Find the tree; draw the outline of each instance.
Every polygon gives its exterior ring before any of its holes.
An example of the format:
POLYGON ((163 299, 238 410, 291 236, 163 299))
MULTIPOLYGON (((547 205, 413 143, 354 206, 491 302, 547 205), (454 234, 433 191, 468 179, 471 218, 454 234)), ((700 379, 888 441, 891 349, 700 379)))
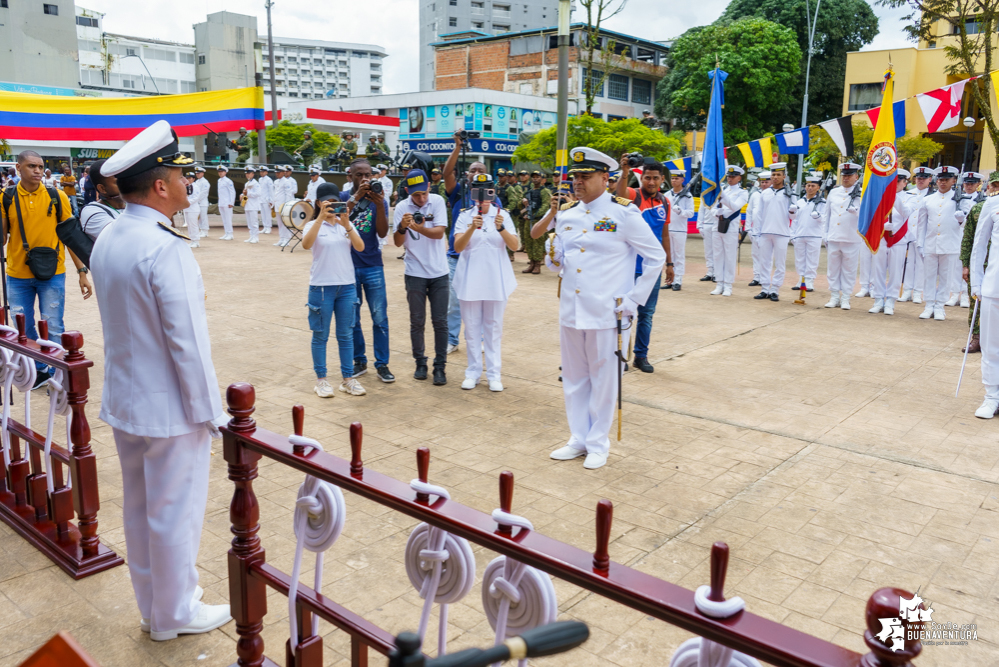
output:
MULTIPOLYGON (((568 118, 568 147, 587 146, 617 159, 622 153, 637 151, 660 160, 674 159, 680 155, 682 144, 679 139, 642 125, 640 119, 629 119, 607 122, 589 115, 568 118)), ((531 162, 549 169, 554 169, 556 138, 556 127, 551 127, 536 133, 529 142, 518 147, 512 156, 515 163, 531 162)))
POLYGON ((792 30, 763 19, 750 18, 737 21, 720 21, 712 25, 690 29, 675 41, 667 59, 670 74, 658 83, 655 110, 660 118, 675 118, 679 127, 686 130, 702 129, 705 125, 710 101, 710 81, 708 74, 716 65, 729 74, 725 84, 723 123, 726 145, 757 139, 768 132, 778 131, 784 120, 779 113, 786 105, 789 90, 796 84, 801 58, 801 51, 792 30))
POLYGON ((591 114, 596 96, 602 90, 611 68, 611 56, 615 53, 616 43, 610 38, 603 44, 600 32, 602 22, 620 13, 625 7, 627 0, 578 0, 586 16, 586 24, 580 33, 581 41, 579 48, 584 55, 582 60, 585 67, 583 86, 586 114, 591 114), (599 61, 601 65, 600 75, 596 77, 594 65, 599 61))
MULTIPOLYGON (((815 31, 809 85, 808 123, 815 123, 842 115, 842 104, 847 52, 860 50, 863 46, 870 43, 878 33, 878 19, 865 0, 821 0, 815 31)), ((732 0, 723 14, 723 19, 734 20, 749 17, 762 18, 792 29, 796 34, 801 54, 800 75, 792 89, 783 91, 788 99, 788 107, 781 118, 798 124, 803 99, 808 45, 806 1, 814 19, 816 0, 732 0)))
MULTIPOLYGON (((335 152, 340 143, 340 138, 323 131, 316 130, 312 124, 294 124, 289 121, 281 120, 276 128, 270 127, 266 128, 266 138, 269 148, 279 146, 283 148, 290 154, 302 145, 305 130, 311 130, 315 154, 317 159, 335 152)), ((257 132, 251 132, 250 137, 252 146, 257 147, 257 132)))
MULTIPOLYGON (((919 134, 908 134, 896 140, 899 165, 909 169, 913 163, 926 164, 943 149, 943 145, 919 134)), ((832 165, 838 161, 839 150, 826 132, 814 127, 811 133, 808 160, 813 166, 825 163, 832 165)), ((854 154, 845 158, 864 165, 873 134, 873 129, 864 123, 853 125, 854 143, 854 154)))
POLYGON ((903 29, 913 41, 925 40, 930 41, 942 40, 944 52, 952 64, 944 69, 947 74, 964 77, 986 74, 968 83, 965 89, 976 102, 981 116, 984 120, 993 145, 999 146, 999 131, 991 104, 990 89, 992 85, 991 77, 986 75, 994 69, 994 51, 993 36, 999 26, 999 0, 877 0, 877 4, 891 8, 908 8, 911 12, 904 18, 911 23, 903 29))

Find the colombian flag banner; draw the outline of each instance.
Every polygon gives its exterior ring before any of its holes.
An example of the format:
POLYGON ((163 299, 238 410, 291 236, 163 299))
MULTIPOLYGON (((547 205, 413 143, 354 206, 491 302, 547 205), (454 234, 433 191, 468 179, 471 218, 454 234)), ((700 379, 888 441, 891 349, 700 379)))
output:
POLYGON ((884 77, 881 111, 886 113, 879 113, 869 149, 867 153, 858 222, 858 232, 864 239, 871 252, 877 252, 883 235, 884 225, 890 215, 895 202, 897 157, 895 138, 894 117, 892 111, 893 87, 893 72, 890 65, 884 77))
POLYGON ((0 137, 10 140, 53 141, 127 141, 158 120, 167 120, 180 137, 204 135, 210 132, 231 132, 245 126, 250 131, 264 128, 263 89, 245 88, 176 95, 111 98, 70 97, 0 92, 0 137))

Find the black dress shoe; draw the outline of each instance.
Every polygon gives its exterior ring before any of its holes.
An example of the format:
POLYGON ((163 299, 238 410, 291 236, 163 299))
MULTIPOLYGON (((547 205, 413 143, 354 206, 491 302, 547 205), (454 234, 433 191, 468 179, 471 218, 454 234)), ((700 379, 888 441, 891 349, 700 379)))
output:
POLYGON ((753 298, 757 300, 769 299, 770 295, 766 292, 765 291, 761 291, 758 295, 754 296, 753 298))
POLYGON ((414 373, 414 379, 419 380, 423 380, 427 379, 428 373, 428 368, 426 364, 418 364, 414 373))
POLYGON ((647 358, 643 357, 635 357, 634 362, 634 367, 645 373, 654 373, 654 367, 648 362, 647 358))
POLYGON ((809 293, 813 292, 815 290, 812 288, 806 288, 806 292, 809 293))
POLYGON ((705 282, 709 281, 714 282, 714 277, 710 275, 706 275, 700 279, 698 281, 705 282))
POLYGON ((754 279, 747 285, 751 287, 756 286, 760 286, 761 284, 759 281, 754 279))
POLYGON ((359 361, 355 361, 353 367, 353 373, 352 377, 356 378, 366 374, 367 370, 367 364, 359 361))
POLYGON ((376 366, 376 370, 379 377, 382 382, 387 383, 391 383, 395 382, 395 377, 390 371, 387 365, 383 366, 376 366))
POLYGON ((443 368, 439 368, 435 367, 433 371, 433 384, 436 386, 441 386, 446 384, 447 382, 445 371, 443 368))
POLYGON ((774 293, 769 296, 770 301, 777 302, 779 301, 779 297, 777 293, 774 293))
POLYGON ((672 291, 681 291, 682 285, 678 283, 674 283, 672 286, 672 291))
POLYGON ((668 283, 661 285, 660 289, 664 290, 668 290, 672 289, 673 285, 673 283, 668 283))

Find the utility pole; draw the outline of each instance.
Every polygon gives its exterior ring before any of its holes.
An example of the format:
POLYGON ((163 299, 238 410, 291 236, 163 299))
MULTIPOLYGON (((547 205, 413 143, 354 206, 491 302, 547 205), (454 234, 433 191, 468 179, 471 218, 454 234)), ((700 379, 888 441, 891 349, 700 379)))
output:
POLYGON ((270 79, 270 90, 272 118, 271 124, 272 128, 277 128, 278 122, 278 113, 276 99, 275 73, 276 61, 274 51, 272 31, 271 13, 271 9, 274 3, 273 0, 267 0, 265 4, 267 12, 267 32, 268 40, 270 79))
POLYGON ((557 119, 556 152, 556 171, 559 175, 559 190, 561 193, 566 173, 568 160, 567 149, 568 76, 568 62, 569 52, 571 0, 559 0, 557 41, 558 57, 557 119))
MULTIPOLYGON (((817 23, 817 17, 821 0, 817 0, 814 13, 810 15, 809 10, 808 0, 805 0, 806 8, 806 27, 808 31, 808 51, 806 69, 806 77, 802 112, 801 127, 807 127, 808 93, 810 73, 810 61, 812 56, 813 50, 814 35, 817 23)), ((797 163, 797 185, 795 191, 797 195, 801 195, 803 188, 803 170, 804 156, 799 153, 797 163)))

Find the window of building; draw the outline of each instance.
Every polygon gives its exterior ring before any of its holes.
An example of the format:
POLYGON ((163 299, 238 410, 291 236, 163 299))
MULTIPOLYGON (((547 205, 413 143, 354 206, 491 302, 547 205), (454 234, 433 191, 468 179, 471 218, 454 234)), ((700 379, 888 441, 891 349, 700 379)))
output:
POLYGON ((180 92, 184 94, 188 93, 192 93, 196 92, 196 83, 191 81, 180 81, 180 92))
MULTIPOLYGON (((965 23, 965 28, 966 34, 970 35, 979 34, 981 31, 980 23, 975 20, 967 20, 965 23)), ((960 33, 960 28, 956 25, 952 25, 952 34, 956 35, 960 33)))
POLYGON ((510 5, 506 4, 493 4, 492 9, 492 15, 494 19, 499 18, 510 18, 510 5))
POLYGON ((370 78, 371 82, 379 82, 381 81, 381 77, 379 76, 371 76, 370 78))
POLYGON ((179 62, 185 64, 194 64, 195 60, 194 54, 190 53, 182 52, 178 54, 179 56, 179 62))
POLYGON ((8 8, 8 0, 0 0, 0 8, 8 8))
POLYGON ((610 74, 608 78, 608 86, 607 95, 609 99, 627 101, 629 97, 629 80, 627 76, 618 74, 610 74))
POLYGON ((206 64, 206 56, 203 54, 199 54, 198 57, 198 65, 202 65, 206 64))
POLYGON ((58 15, 58 5, 54 4, 43 4, 43 13, 47 15, 58 15))
POLYGON ((449 17, 449 27, 457 27, 457 18, 455 17, 449 17))
MULTIPOLYGON (((98 19, 94 18, 81 16, 76 16, 76 24, 81 26, 90 27, 99 27, 98 19)), ((6 8, 7 4, 5 1, 2 6, 6 8)))
POLYGON ((636 104, 652 104, 652 83, 651 81, 634 78, 632 81, 632 101, 636 104))
POLYGON ((81 68, 80 77, 80 83, 83 85, 92 85, 101 86, 105 85, 105 70, 89 68, 81 68))
POLYGON ((382 58, 382 56, 378 54, 372 53, 370 56, 371 59, 375 61, 380 61, 382 58))
POLYGON ((877 83, 850 84, 848 111, 862 111, 876 107, 881 104, 881 82, 877 83))
POLYGON ((101 43, 97 41, 93 40, 87 40, 80 39, 78 42, 78 48, 80 51, 95 52, 101 52, 101 43))
POLYGON ((495 32, 500 33, 505 33, 510 31, 510 25, 493 24, 493 28, 495 32))
MULTIPOLYGON (((557 50, 558 46, 557 35, 550 35, 548 38, 548 46, 549 50, 557 50)), ((576 46, 576 33, 572 32, 569 36, 569 46, 576 46)))
POLYGON ((656 52, 653 50, 636 47, 636 51, 635 60, 652 64, 654 64, 656 52))
POLYGON ((474 15, 479 15, 479 16, 484 14, 484 2, 472 0, 471 5, 471 14, 474 15))
POLYGON ((148 60, 155 60, 171 62, 176 62, 176 52, 171 50, 154 48, 147 48, 149 47, 143 49, 144 53, 143 54, 144 58, 148 60))
POLYGON ((475 29, 481 30, 485 27, 483 22, 473 21, 471 26, 475 29))
POLYGON ((324 61, 320 58, 315 58, 317 59, 313 59, 313 63, 317 65, 322 65, 324 61))
POLYGON ((288 93, 289 97, 295 97, 295 98, 299 97, 299 93, 295 92, 292 92, 288 93))
POLYGON ((607 117, 607 121, 610 122, 622 120, 626 119, 624 118, 626 117, 622 116, 608 114, 607 117))
MULTIPOLYGON (((603 72, 596 70, 590 71, 590 85, 595 92, 595 96, 599 97, 603 97, 604 93, 603 86, 603 72)), ((586 94, 585 86, 587 71, 585 67, 582 82, 584 88, 583 93, 586 94)))
POLYGON ((367 52, 359 51, 355 51, 351 53, 351 57, 358 58, 365 58, 369 57, 367 52))
POLYGON ((522 94, 529 95, 533 94, 533 84, 529 82, 519 84, 519 93, 522 94))
POLYGON ((457 0, 449 0, 449 5, 452 6, 457 6, 458 4, 457 0))

